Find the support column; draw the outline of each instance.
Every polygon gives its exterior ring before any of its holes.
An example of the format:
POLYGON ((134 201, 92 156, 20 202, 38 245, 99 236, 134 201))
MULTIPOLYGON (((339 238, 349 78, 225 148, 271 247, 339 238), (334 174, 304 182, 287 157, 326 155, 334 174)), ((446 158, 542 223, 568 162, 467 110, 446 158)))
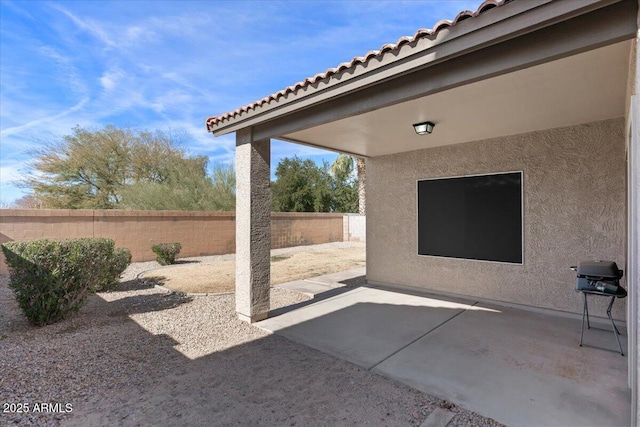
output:
POLYGON ((270 140, 252 141, 251 128, 239 130, 236 134, 236 297, 236 311, 240 319, 249 322, 264 320, 268 316, 270 301, 270 246, 271 242, 270 223, 271 200, 270 191, 270 140))
MULTIPOLYGON (((640 426, 640 333, 640 263, 637 259, 640 255, 640 231, 639 227, 640 217, 640 121, 638 117, 640 113, 640 107, 637 94, 631 96, 632 106, 628 160, 629 166, 628 201, 629 205, 628 214, 629 225, 628 232, 629 238, 628 242, 627 283, 629 291, 628 314, 627 324, 628 328, 629 356, 629 380, 632 393, 632 427, 640 426)), ((637 83, 640 83, 640 70, 636 75, 637 83)))
POLYGON ((631 73, 630 92, 630 110, 628 122, 629 137, 628 156, 628 228, 627 232, 629 237, 628 242, 627 284, 629 289, 628 316, 629 366, 629 380, 632 393, 631 412, 631 423, 633 427, 640 426, 640 284, 640 186, 640 61, 640 6, 637 13, 637 32, 632 49, 633 55, 630 62, 631 73))

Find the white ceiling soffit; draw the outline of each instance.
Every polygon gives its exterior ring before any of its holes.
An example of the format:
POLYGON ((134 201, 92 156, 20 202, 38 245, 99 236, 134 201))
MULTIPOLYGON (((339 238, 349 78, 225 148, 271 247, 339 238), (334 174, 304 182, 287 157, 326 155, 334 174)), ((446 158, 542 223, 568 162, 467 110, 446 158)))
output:
POLYGON ((620 117, 624 115, 631 41, 626 41, 590 51, 402 103, 284 135, 282 139, 364 156, 371 157, 444 145, 460 143, 620 117), (436 124, 432 135, 416 135, 411 124, 430 120, 436 124))

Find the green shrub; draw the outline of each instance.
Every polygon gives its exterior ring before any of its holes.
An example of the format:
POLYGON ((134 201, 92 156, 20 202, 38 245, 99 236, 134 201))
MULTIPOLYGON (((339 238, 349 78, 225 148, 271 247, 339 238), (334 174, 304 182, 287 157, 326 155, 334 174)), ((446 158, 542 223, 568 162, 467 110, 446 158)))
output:
POLYGON ((174 264, 176 256, 181 250, 181 243, 161 243, 152 246, 152 251, 157 255, 156 259, 159 264, 164 265, 174 264))
POLYGON ((128 263, 131 256, 127 250, 114 252, 114 242, 110 239, 83 238, 56 241, 52 240, 42 240, 4 243, 2 247, 10 275, 9 287, 14 291, 18 304, 30 322, 40 326, 53 323, 66 317, 71 313, 77 312, 86 301, 89 292, 99 289, 103 286, 111 286, 128 263))
POLYGON ((103 279, 94 290, 97 291, 111 291, 117 289, 120 283, 119 278, 122 273, 131 262, 131 252, 125 248, 115 248, 110 261, 105 263, 105 271, 103 274, 103 279))

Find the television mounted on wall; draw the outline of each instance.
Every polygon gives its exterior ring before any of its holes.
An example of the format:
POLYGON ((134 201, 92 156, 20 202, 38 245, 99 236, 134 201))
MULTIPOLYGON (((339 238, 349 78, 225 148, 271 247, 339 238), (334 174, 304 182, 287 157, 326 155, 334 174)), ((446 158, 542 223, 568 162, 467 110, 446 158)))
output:
POLYGON ((417 209, 418 255, 519 264, 523 264, 523 171, 512 172, 425 179, 417 181, 417 209))

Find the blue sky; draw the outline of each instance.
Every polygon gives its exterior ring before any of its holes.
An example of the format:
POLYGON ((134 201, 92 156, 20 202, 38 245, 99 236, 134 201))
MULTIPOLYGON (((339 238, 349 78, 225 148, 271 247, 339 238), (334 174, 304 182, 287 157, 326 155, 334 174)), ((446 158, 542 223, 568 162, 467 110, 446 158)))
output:
MULTIPOLYGON (((109 124, 149 130, 186 131, 191 137, 186 146, 189 153, 208 156, 211 162, 230 163, 234 161, 234 134, 216 138, 206 132, 204 124, 206 117, 231 111, 341 63, 414 33, 420 28, 430 28, 441 19, 453 19, 461 10, 475 10, 481 1, 193 1, 32 1, 0 0, 0 201, 9 204, 26 193, 12 182, 24 175, 29 157, 26 152, 38 146, 38 141, 50 141, 69 134, 74 126, 96 129, 109 124)), ((319 162, 334 160, 335 154, 303 146, 272 141, 272 169, 283 157, 296 155, 319 162)))

